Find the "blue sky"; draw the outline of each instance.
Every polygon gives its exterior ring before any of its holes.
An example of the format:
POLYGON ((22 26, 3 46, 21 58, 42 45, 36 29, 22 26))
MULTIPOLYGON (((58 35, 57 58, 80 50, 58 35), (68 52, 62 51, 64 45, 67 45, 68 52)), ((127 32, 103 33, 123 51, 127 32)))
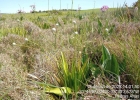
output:
MULTIPOLYGON (((42 10, 42 11, 44 10, 48 10, 48 0, 0 0, 0 13, 16 13, 17 11, 17 10, 21 9, 25 11, 26 12, 30 12, 31 9, 30 6, 31 5, 35 4, 36 5, 36 9, 37 11, 42 10)), ((78 7, 78 6, 82 8, 80 9, 93 9, 94 7, 96 8, 100 8, 104 5, 108 5, 111 9, 114 5, 114 7, 121 6, 124 4, 125 1, 129 6, 133 5, 131 4, 135 2, 138 0, 73 0, 73 9, 77 9, 78 7)), ((50 10, 55 9, 60 9, 60 0, 49 0, 49 8, 50 10)), ((72 0, 61 0, 61 9, 68 9, 66 8, 70 9, 71 8, 72 0)))

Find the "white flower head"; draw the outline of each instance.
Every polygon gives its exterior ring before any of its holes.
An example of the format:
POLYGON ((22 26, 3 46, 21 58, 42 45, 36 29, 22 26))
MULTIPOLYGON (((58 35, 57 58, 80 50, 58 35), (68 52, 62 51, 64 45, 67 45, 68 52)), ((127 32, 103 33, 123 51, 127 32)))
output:
POLYGON ((52 28, 53 31, 56 31, 56 28, 52 28))
POLYGON ((17 19, 18 22, 21 22, 19 21, 21 20, 17 19))
POLYGON ((77 30, 75 33, 76 34, 78 34, 77 30))
POLYGON ((58 22, 57 24, 56 22, 56 26, 59 26, 58 22))
POLYGON ((76 21, 74 19, 73 23, 76 24, 76 21))
POLYGON ((109 29, 108 28, 105 29, 108 33, 109 29))
POLYGON ((28 41, 28 38, 25 38, 25 41, 28 41))
POLYGON ((14 42, 11 44, 16 45, 16 43, 14 42))
POLYGON ((80 54, 83 52, 79 51, 79 55, 80 54))

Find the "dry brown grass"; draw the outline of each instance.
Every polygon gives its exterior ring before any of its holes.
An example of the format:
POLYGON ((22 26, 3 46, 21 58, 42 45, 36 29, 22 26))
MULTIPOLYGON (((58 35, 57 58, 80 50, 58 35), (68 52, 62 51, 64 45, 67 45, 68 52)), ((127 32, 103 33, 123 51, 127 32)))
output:
MULTIPOLYGON (((38 98, 39 100, 40 96, 39 95, 40 93, 34 90, 30 89, 35 87, 35 85, 31 86, 33 85, 28 84, 28 73, 30 73, 34 75, 43 81, 53 80, 48 76, 52 76, 52 75, 55 70, 51 67, 54 66, 54 61, 51 59, 53 58, 50 54, 47 58, 45 54, 47 52, 44 52, 40 51, 40 48, 44 43, 48 43, 45 41, 40 41, 41 39, 44 40, 41 38, 41 34, 38 33, 40 32, 33 29, 31 36, 28 39, 33 42, 40 46, 40 47, 36 46, 37 45, 32 45, 32 43, 28 45, 24 38, 20 36, 12 34, 10 34, 2 39, 0 43, 0 65, 1 63, 0 72, 0 97, 7 99, 9 95, 9 99, 12 100, 10 99, 17 100, 25 100, 34 99, 34 100, 38 98), (23 47, 26 50, 24 51, 23 52, 23 47), (13 43, 16 43, 16 45, 13 45, 13 43), (48 65, 47 60, 49 61, 49 63, 48 65)), ((47 49, 49 45, 45 45, 47 49)), ((34 26, 30 26, 33 28, 34 28, 34 26)))
MULTIPOLYGON (((35 76, 40 80, 37 81, 45 81, 52 84, 55 84, 55 80, 53 78, 53 74, 57 74, 56 63, 56 58, 59 57, 61 51, 62 51, 66 52, 67 56, 67 57, 71 56, 73 49, 68 47, 68 40, 69 36, 66 34, 70 34, 75 31, 72 31, 73 27, 70 27, 70 25, 64 27, 64 29, 55 26, 57 30, 57 33, 54 33, 51 29, 43 30, 41 29, 33 23, 28 21, 21 22, 26 31, 28 35, 27 34, 28 41, 26 41, 24 37, 10 33, 6 36, 0 41, 0 66, 1 64, 0 71, 0 98, 1 96, 3 100, 9 97, 9 99, 18 100, 27 100, 31 99, 33 100, 41 98, 40 90, 36 91, 36 87, 39 88, 34 84, 29 83, 27 82, 32 80, 31 77, 28 77, 28 73, 29 73, 35 76), (55 38, 54 39, 54 34, 57 34, 57 49, 53 47, 55 38), (13 43, 17 43, 14 46, 13 43), (63 33, 65 34, 60 34, 63 33)), ((63 24, 61 21, 63 20, 59 20, 61 24, 63 24)), ((19 23, 17 22, 16 26, 19 23)))

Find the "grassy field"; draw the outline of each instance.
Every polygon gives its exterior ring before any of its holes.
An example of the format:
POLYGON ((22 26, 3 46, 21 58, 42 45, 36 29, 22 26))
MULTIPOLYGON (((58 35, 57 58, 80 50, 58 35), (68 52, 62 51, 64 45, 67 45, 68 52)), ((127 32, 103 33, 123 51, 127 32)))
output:
POLYGON ((119 8, 117 9, 110 9, 106 12, 102 12, 98 9, 94 10, 74 11, 56 11, 56 10, 44 13, 36 13, 4 14, 0 15, 0 100, 72 100, 105 100, 103 99, 112 100, 121 100, 118 98, 127 99, 138 99, 139 93, 140 77, 140 23, 139 12, 133 13, 135 12, 128 13, 128 10, 125 8, 119 8), (127 91, 129 90, 135 90, 135 93, 122 93, 122 91, 127 91), (131 95, 131 94, 135 94, 135 96, 125 97, 131 95))

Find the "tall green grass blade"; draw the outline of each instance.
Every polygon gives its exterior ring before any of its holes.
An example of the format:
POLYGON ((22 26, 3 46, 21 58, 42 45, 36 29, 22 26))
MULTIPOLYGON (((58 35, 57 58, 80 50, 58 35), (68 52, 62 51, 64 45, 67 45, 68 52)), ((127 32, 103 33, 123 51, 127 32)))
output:
POLYGON ((64 55, 61 51, 62 62, 63 68, 61 69, 63 69, 65 74, 68 75, 68 65, 64 57, 64 55))
POLYGON ((109 51, 103 44, 102 51, 103 55, 102 53, 103 57, 103 61, 105 61, 107 59, 111 59, 111 56, 109 51))
POLYGON ((102 49, 102 67, 106 69, 106 70, 110 70, 111 68, 110 69, 110 64, 111 56, 109 51, 103 44, 102 49))
POLYGON ((118 76, 119 74, 119 65, 116 58, 114 54, 112 54, 111 65, 111 72, 115 74, 115 76, 118 76))

